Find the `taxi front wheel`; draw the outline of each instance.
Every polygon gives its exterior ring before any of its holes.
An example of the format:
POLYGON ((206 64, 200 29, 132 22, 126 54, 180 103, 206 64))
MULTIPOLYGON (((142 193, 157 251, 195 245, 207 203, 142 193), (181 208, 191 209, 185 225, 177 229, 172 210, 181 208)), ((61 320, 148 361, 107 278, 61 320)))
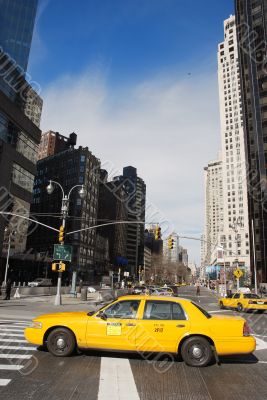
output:
POLYGON ((203 367, 208 365, 211 361, 213 357, 213 352, 210 344, 207 339, 199 336, 194 336, 187 339, 183 344, 181 350, 181 355, 185 363, 190 366, 195 367, 203 367))
POLYGON ((47 339, 47 348, 49 352, 56 356, 62 357, 66 357, 71 355, 74 351, 76 346, 76 341, 74 336, 72 332, 65 328, 56 328, 50 332, 47 339))

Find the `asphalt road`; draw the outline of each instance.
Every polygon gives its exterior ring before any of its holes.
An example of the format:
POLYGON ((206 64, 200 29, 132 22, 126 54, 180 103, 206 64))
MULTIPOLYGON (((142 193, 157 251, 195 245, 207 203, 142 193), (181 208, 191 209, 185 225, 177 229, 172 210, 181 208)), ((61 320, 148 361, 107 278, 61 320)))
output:
MULTIPOLYGON (((250 399, 260 400, 267 399, 267 314, 242 314, 249 322, 250 326, 257 338, 257 349, 252 356, 233 356, 220 358, 221 365, 211 365, 205 368, 192 368, 187 366, 180 360, 164 360, 152 358, 146 359, 141 355, 109 353, 88 351, 70 358, 56 358, 45 351, 37 350, 32 346, 22 341, 23 329, 29 322, 23 318, 19 308, 15 311, 13 305, 12 314, 12 319, 0 316, 0 398, 7 400, 42 400, 88 400, 122 399, 133 400, 175 400, 203 400, 242 400, 250 399)), ((233 311, 219 310, 216 298, 206 289, 201 289, 200 304, 213 313, 235 314, 233 311)), ((196 299, 194 288, 187 287, 180 289, 180 296, 196 299)), ((4 307, 6 315, 8 306, 4 307)))

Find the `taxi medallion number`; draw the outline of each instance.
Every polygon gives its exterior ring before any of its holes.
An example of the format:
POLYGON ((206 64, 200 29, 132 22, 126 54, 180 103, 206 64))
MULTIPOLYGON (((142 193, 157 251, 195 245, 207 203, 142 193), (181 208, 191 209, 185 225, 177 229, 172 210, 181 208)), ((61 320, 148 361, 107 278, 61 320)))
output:
POLYGON ((122 330, 121 323, 107 323, 107 335, 110 336, 120 336, 122 334, 122 330))

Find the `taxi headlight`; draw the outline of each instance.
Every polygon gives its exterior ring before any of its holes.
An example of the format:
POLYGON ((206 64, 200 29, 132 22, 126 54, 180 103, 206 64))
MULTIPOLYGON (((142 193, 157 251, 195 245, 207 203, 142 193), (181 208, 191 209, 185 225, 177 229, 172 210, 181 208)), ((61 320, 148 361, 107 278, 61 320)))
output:
POLYGON ((31 326, 30 324, 30 328, 41 329, 42 327, 42 323, 38 321, 32 321, 31 326))

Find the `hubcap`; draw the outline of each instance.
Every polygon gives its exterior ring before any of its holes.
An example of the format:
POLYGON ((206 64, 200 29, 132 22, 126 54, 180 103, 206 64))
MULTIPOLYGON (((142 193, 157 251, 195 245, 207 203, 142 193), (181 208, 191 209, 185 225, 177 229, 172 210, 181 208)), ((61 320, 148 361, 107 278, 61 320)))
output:
POLYGON ((196 346, 194 346, 192 350, 192 353, 195 358, 201 358, 203 354, 203 352, 201 348, 196 346))
POLYGON ((62 338, 58 338, 56 344, 57 342, 57 347, 61 349, 63 349, 65 346, 65 340, 62 338))

